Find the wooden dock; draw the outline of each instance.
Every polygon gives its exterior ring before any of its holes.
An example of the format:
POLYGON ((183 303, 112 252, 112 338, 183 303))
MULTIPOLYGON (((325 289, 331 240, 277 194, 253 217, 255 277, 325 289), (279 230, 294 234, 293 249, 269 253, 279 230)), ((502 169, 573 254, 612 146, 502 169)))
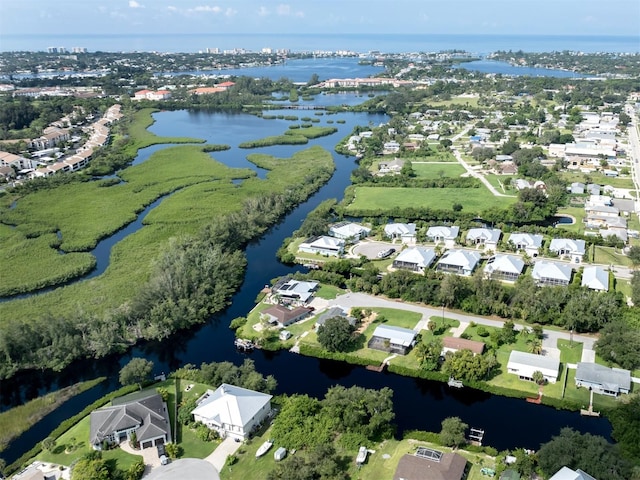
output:
POLYGON ((383 362, 381 365, 377 366, 371 365, 367 365, 365 368, 368 370, 378 372, 382 372, 386 368, 387 364, 383 362))

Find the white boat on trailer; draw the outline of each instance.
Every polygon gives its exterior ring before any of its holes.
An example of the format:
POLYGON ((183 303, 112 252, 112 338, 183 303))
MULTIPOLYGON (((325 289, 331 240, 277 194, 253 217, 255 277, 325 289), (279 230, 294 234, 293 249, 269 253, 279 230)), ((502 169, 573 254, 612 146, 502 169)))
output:
POLYGON ((256 452, 255 456, 258 458, 266 454, 273 445, 273 442, 269 441, 265 441, 259 448, 256 452))

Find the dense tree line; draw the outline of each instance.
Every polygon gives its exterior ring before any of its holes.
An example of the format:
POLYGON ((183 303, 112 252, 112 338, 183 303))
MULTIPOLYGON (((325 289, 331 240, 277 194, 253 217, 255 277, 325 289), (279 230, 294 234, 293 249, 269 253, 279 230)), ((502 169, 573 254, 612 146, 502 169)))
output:
MULTIPOLYGON (((470 277, 443 274, 430 269, 421 275, 401 269, 382 276, 374 263, 345 260, 341 265, 352 265, 333 272, 321 270, 305 274, 310 278, 322 278, 335 285, 374 294, 381 294, 406 301, 437 305, 443 305, 479 315, 495 315, 505 318, 519 319, 531 324, 552 325, 573 329, 578 332, 597 332, 606 325, 624 317, 628 309, 620 292, 596 292, 572 283, 569 287, 537 286, 531 276, 521 276, 513 286, 491 279, 485 279, 481 270, 470 277)), ((329 269, 337 262, 328 262, 329 269)))
POLYGON ((63 318, 45 314, 25 324, 9 321, 4 323, 0 336, 0 378, 11 377, 17 370, 31 368, 61 370, 74 360, 85 357, 99 358, 112 353, 124 351, 139 340, 158 340, 166 338, 174 332, 206 321, 210 316, 226 307, 232 295, 242 282, 246 261, 241 250, 247 242, 261 234, 284 213, 305 199, 331 177, 331 170, 322 170, 314 177, 283 194, 272 194, 248 199, 241 210, 215 219, 198 234, 172 240, 158 259, 147 283, 139 288, 132 301, 101 316, 89 314, 79 309, 73 314, 63 318))
POLYGON ((391 437, 394 432, 393 391, 386 387, 380 390, 372 390, 357 386, 346 388, 342 386, 336 386, 329 389, 322 400, 304 395, 295 395, 285 398, 282 402, 281 411, 274 422, 271 433, 276 442, 289 448, 308 449, 326 444, 330 444, 337 438, 344 448, 356 449, 361 445, 371 444, 391 437))

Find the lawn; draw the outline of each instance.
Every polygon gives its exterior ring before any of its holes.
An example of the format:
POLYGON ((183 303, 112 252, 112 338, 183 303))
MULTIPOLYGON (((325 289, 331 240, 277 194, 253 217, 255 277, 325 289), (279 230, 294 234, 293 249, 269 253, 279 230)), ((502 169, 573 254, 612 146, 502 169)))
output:
POLYGON ((566 363, 575 364, 581 361, 582 356, 583 344, 580 342, 571 342, 567 340, 559 339, 557 343, 557 346, 561 353, 561 357, 560 358, 562 363, 566 363))
POLYGON ((436 210, 450 210, 454 202, 463 205, 463 212, 480 213, 488 209, 497 208, 504 208, 515 201, 515 198, 495 197, 485 188, 413 188, 391 187, 355 187, 355 197, 352 203, 346 207, 346 212, 363 212, 370 211, 383 212, 398 208, 417 208, 426 207, 436 210))
POLYGON ((610 185, 616 188, 634 189, 633 181, 630 176, 612 177, 608 177, 600 172, 585 174, 578 172, 559 172, 560 177, 569 183, 577 182, 588 183, 593 183, 601 185, 610 185))
MULTIPOLYGON (((356 480, 372 479, 381 480, 392 480, 395 471, 402 456, 406 454, 414 454, 417 446, 426 446, 444 452, 452 452, 450 448, 432 444, 428 442, 406 439, 402 440, 388 439, 368 447, 376 453, 370 453, 365 463, 358 469, 354 461, 357 452, 343 450, 340 446, 336 445, 338 453, 346 457, 346 462, 349 466, 348 474, 351 479, 356 480)), ((275 468, 276 464, 271 453, 278 445, 274 445, 269 453, 259 459, 255 459, 255 452, 263 442, 270 438, 268 431, 263 434, 254 438, 249 444, 243 445, 236 455, 238 459, 237 463, 230 467, 226 467, 220 472, 222 480, 237 480, 266 478, 269 472, 275 468)), ((474 453, 459 449, 455 451, 472 463, 467 480, 480 480, 485 478, 480 473, 481 466, 495 468, 495 458, 479 453, 474 453)), ((287 462, 290 455, 282 461, 287 462)), ((304 452, 297 452, 296 455, 300 455, 304 452)))
POLYGON ((494 188, 496 188, 499 192, 507 194, 517 194, 517 192, 511 185, 512 176, 508 176, 492 174, 488 174, 484 176, 494 188))
POLYGON ((440 163, 436 164, 426 163, 420 163, 412 162, 412 167, 415 173, 418 178, 435 179, 457 177, 459 177, 467 171, 462 166, 457 163, 440 163))
POLYGON ((602 246, 595 246, 595 252, 594 263, 600 264, 611 265, 618 265, 630 267, 633 266, 633 263, 628 256, 622 254, 618 252, 615 248, 602 246))
POLYGON ((330 285, 324 284, 320 284, 315 296, 328 300, 333 300, 338 296, 343 294, 346 290, 330 285))

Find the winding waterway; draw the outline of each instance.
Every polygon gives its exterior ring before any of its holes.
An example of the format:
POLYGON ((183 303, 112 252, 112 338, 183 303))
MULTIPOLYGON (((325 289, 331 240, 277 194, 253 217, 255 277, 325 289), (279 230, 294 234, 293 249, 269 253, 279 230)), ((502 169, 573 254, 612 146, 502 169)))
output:
MULTIPOLYGON (((449 416, 458 416, 469 425, 486 430, 484 443, 499 449, 521 447, 536 449, 564 426, 570 426, 581 431, 610 437, 611 427, 605 418, 584 418, 578 414, 467 389, 455 390, 445 384, 374 372, 344 363, 305 357, 286 352, 270 352, 256 351, 251 355, 259 372, 274 375, 278 382, 277 393, 305 393, 320 398, 331 385, 358 385, 369 388, 391 387, 394 391, 396 417, 399 433, 408 429, 440 430, 440 421, 449 416)), ((167 372, 188 363, 199 365, 203 362, 222 361, 242 362, 245 357, 233 348, 233 332, 227 328, 232 318, 247 314, 252 307, 258 291, 273 278, 291 272, 298 267, 288 267, 278 262, 274 255, 284 239, 297 229, 308 213, 326 198, 342 198, 344 190, 350 183, 350 172, 356 167, 355 158, 334 154, 336 170, 331 180, 307 201, 288 214, 284 219, 246 249, 248 264, 244 282, 226 311, 212 318, 206 325, 184 332, 179 332, 164 342, 148 342, 137 347, 127 355, 110 357, 94 363, 78 362, 59 374, 41 373, 19 374, 11 380, 0 382, 0 408, 5 409, 38 395, 84 379, 104 375, 110 377, 107 383, 91 390, 68 402, 17 439, 1 455, 10 463, 49 433, 55 426, 116 386, 118 370, 133 356, 143 356, 155 362, 156 373, 167 372)), ((248 151, 236 148, 240 142, 283 132, 290 122, 282 120, 267 120, 243 114, 177 111, 158 113, 150 130, 159 135, 192 136, 204 138, 209 142, 231 144, 229 151, 211 153, 212 157, 232 167, 256 168, 246 160, 246 154, 258 151, 288 158, 300 146, 277 146, 248 151)), ((383 116, 360 113, 341 113, 334 115, 317 115, 322 121, 317 125, 327 125, 329 120, 339 130, 337 134, 310 141, 310 145, 320 145, 332 152, 336 143, 351 132, 355 125, 379 124, 387 119, 383 116)), ((143 161, 151 152, 167 146, 155 146, 140 153, 136 161, 143 161)), ((313 112, 296 112, 302 116, 313 116, 313 112)))

